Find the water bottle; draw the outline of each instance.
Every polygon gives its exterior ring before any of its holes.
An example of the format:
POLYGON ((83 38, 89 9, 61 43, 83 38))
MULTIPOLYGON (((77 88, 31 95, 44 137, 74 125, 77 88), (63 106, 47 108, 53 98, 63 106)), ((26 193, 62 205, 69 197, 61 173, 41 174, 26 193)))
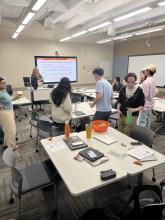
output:
POLYGON ((66 121, 65 124, 65 130, 64 128, 65 132, 65 138, 68 139, 70 138, 70 130, 69 121, 66 121))
POLYGON ((128 124, 132 124, 133 120, 132 113, 128 111, 127 112, 127 120, 128 124))

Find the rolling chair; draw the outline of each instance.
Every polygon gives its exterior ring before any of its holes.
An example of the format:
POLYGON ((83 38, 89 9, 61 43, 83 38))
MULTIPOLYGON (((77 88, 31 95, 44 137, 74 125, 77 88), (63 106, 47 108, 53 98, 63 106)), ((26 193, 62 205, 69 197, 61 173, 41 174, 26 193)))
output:
POLYGON ((30 127, 30 136, 28 137, 32 138, 32 127, 33 127, 37 128, 38 124, 39 115, 38 115, 36 111, 32 110, 31 113, 30 127))
MULTIPOLYGON (((17 197, 19 201, 18 204, 18 219, 20 219, 20 213, 21 199, 22 195, 23 195, 29 192, 44 188, 51 185, 53 186, 53 190, 55 189, 53 180, 47 170, 48 168, 44 162, 43 162, 36 164, 20 169, 15 168, 16 162, 16 156, 14 152, 9 148, 7 148, 3 153, 3 159, 6 164, 10 166, 11 170, 11 176, 10 187, 11 193, 10 204, 14 202, 13 194, 17 197)), ((56 202, 55 206, 58 203, 56 202)))
MULTIPOLYGON (((131 130, 130 133, 130 137, 136 140, 141 142, 147 146, 151 148, 152 148, 153 136, 154 138, 155 133, 151 130, 148 128, 135 125, 131 130)), ((152 181, 155 182, 156 180, 155 175, 155 171, 153 167, 153 174, 152 181)))

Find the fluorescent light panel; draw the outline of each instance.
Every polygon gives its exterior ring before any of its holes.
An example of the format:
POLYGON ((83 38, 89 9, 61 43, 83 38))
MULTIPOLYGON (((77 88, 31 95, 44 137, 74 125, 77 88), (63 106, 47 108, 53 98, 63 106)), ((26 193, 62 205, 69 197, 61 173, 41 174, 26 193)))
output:
POLYGON ((43 5, 47 0, 38 0, 35 4, 32 9, 34 11, 38 11, 43 5))
POLYGON ((75 34, 72 35, 73 38, 78 36, 86 34, 88 31, 83 31, 79 32, 75 34))
POLYGON ((134 34, 136 35, 142 35, 143 34, 155 32, 163 30, 162 28, 156 28, 154 29, 146 30, 137 32, 137 33, 134 34))
POLYGON ((111 22, 107 21, 109 22, 105 22, 101 24, 88 29, 88 31, 93 31, 101 28, 107 26, 111 24, 111 22))
POLYGON ((158 6, 164 6, 165 5, 165 1, 161 1, 163 2, 160 2, 159 1, 158 6))
POLYGON ((106 40, 97 41, 98 44, 106 43, 112 41, 112 39, 104 39, 106 40))
POLYGON ((133 36, 133 34, 127 34, 129 35, 118 36, 113 38, 113 40, 116 40, 128 38, 133 36))
POLYGON ((72 38, 71 36, 69 37, 67 37, 60 40, 60 42, 66 41, 72 38))
POLYGON ((114 19, 115 23, 116 22, 127 19, 128 18, 135 16, 148 11, 152 9, 151 7, 146 7, 144 8, 143 8, 139 10, 129 13, 114 19))
POLYGON ((31 19, 32 19, 35 14, 36 13, 29 12, 23 21, 22 24, 26 25, 27 24, 28 24, 31 19))
POLYGON ((12 36, 13 39, 16 39, 19 34, 20 33, 14 33, 12 36))
POLYGON ((25 25, 21 25, 17 28, 16 32, 19 33, 25 28, 25 25))

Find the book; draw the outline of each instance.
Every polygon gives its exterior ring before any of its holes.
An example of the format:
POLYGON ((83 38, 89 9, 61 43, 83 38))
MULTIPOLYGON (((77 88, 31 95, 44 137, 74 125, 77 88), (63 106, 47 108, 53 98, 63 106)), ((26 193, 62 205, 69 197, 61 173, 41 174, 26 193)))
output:
POLYGON ((105 162, 109 160, 110 159, 106 156, 105 156, 103 157, 102 157, 99 159, 95 161, 93 161, 93 162, 85 158, 85 162, 86 161, 93 166, 96 166, 105 162))
POLYGON ((86 148, 86 149, 79 152, 80 155, 82 156, 86 159, 92 162, 93 162, 105 156, 104 155, 104 154, 96 149, 90 147, 86 148))
POLYGON ((94 138, 108 145, 112 144, 113 143, 117 142, 117 140, 111 137, 109 133, 104 134, 106 133, 96 133, 98 134, 93 134, 93 138, 94 138))
POLYGON ((88 146, 79 136, 73 136, 67 139, 65 137, 63 140, 71 150, 74 150, 84 148, 88 146))
POLYGON ((149 149, 144 146, 140 146, 136 147, 130 150, 128 150, 127 154, 133 157, 134 157, 139 160, 144 160, 144 158, 146 158, 152 155, 154 155, 153 151, 149 149))

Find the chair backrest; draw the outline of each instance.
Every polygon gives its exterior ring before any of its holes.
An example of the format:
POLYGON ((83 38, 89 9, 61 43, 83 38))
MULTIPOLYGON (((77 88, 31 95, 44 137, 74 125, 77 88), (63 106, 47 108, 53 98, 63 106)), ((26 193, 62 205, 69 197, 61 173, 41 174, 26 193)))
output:
POLYGON ((6 90, 11 97, 13 94, 13 89, 11 85, 6 85, 6 90))
POLYGON ((163 218, 162 213, 165 208, 165 203, 161 203, 159 204, 152 204, 145 206, 140 215, 140 220, 144 220, 148 219, 153 220, 162 220, 163 218))
POLYGON ((3 144, 4 138, 4 133, 1 127, 0 128, 0 144, 3 144))
POLYGON ((41 131, 49 133, 50 138, 52 135, 52 124, 48 121, 43 120, 39 119, 38 120, 38 132, 41 131))
POLYGON ((78 102, 82 102, 84 98, 81 94, 77 93, 72 93, 71 95, 71 99, 73 103, 78 102))
POLYGON ((33 110, 31 113, 31 120, 34 121, 38 121, 39 117, 39 116, 36 111, 33 110))
POLYGON ((20 172, 14 167, 11 167, 11 182, 10 187, 12 188, 12 192, 18 197, 22 196, 21 195, 22 189, 22 176, 20 172))
POLYGON ((11 167, 15 167, 16 161, 16 156, 14 152, 9 148, 7 148, 3 153, 3 159, 5 162, 5 163, 11 167))
POLYGON ((155 133, 151 130, 148 128, 135 125, 131 130, 130 133, 130 137, 143 143, 149 147, 153 148, 152 147, 152 143, 153 139, 155 133))
POLYGON ((23 77, 24 86, 26 87, 30 87, 31 86, 31 82, 30 77, 23 77))
POLYGON ((3 153, 3 159, 7 165, 9 165, 11 168, 11 182, 10 186, 12 189, 12 193, 13 191, 16 196, 20 196, 21 195, 22 187, 22 176, 19 171, 15 168, 16 160, 16 156, 14 152, 9 148, 7 148, 3 153))

